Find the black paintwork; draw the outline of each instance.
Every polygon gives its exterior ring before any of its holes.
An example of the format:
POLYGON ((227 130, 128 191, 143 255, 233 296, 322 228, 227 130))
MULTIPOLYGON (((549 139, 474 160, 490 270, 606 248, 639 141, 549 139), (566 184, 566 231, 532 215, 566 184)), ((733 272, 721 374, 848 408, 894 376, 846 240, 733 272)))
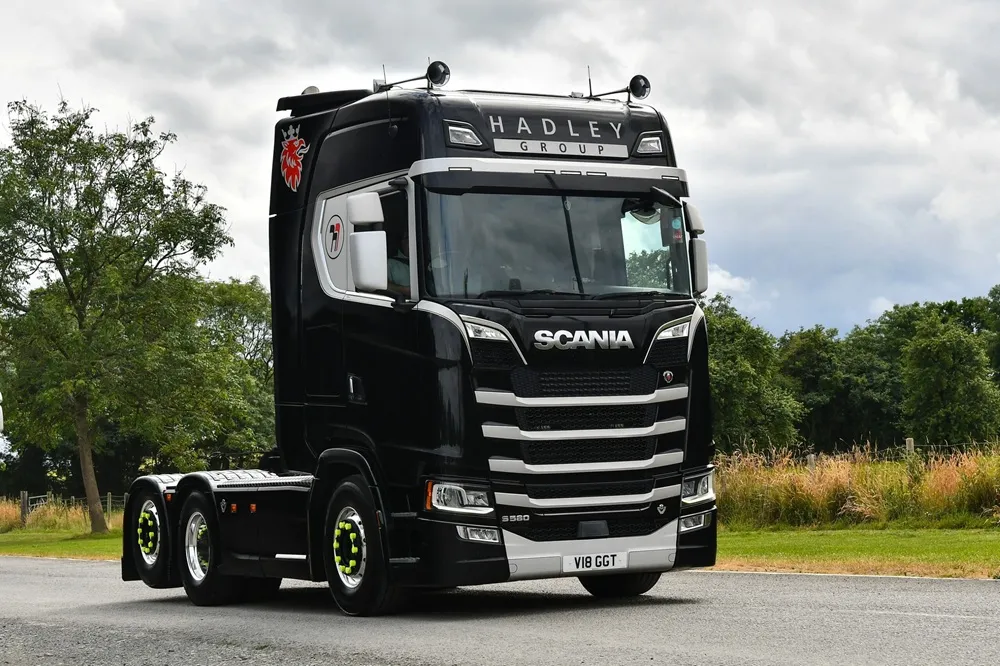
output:
MULTIPOLYGON (((536 138, 550 128, 546 141, 598 141, 624 144, 631 155, 621 163, 677 166, 669 131, 663 115, 649 107, 609 100, 392 89, 386 93, 347 91, 282 99, 277 108, 294 111, 275 125, 269 230, 276 411, 277 455, 269 464, 275 473, 232 482, 201 472, 159 487, 178 496, 196 488, 207 493, 218 508, 227 552, 224 568, 228 573, 324 579, 317 535, 331 490, 347 474, 361 473, 372 488, 389 542, 390 569, 398 581, 416 585, 456 585, 503 581, 509 576, 503 546, 468 543, 457 538, 455 522, 496 526, 509 513, 532 513, 532 522, 510 529, 539 540, 646 534, 681 514, 679 497, 667 502, 662 514, 649 505, 626 521, 611 513, 596 512, 585 521, 502 507, 491 518, 444 518, 423 509, 424 482, 429 478, 492 482, 492 489, 546 496, 567 491, 561 484, 602 484, 609 490, 679 483, 682 473, 706 467, 712 456, 706 332, 703 319, 696 325, 690 363, 684 350, 657 346, 643 364, 659 326, 694 313, 695 302, 539 300, 444 303, 456 312, 504 325, 528 365, 504 343, 469 342, 447 317, 423 311, 382 307, 328 298, 319 285, 307 232, 319 193, 371 178, 405 172, 415 160, 439 157, 559 159, 558 152, 550 156, 501 154, 491 151, 493 138, 536 138), (540 386, 538 373, 589 372, 605 377, 632 372, 634 385, 666 387, 662 372, 673 371, 672 385, 688 383, 692 398, 627 418, 687 416, 687 431, 633 444, 662 452, 683 447, 685 464, 644 472, 564 475, 526 479, 488 472, 491 454, 520 458, 538 454, 517 442, 484 439, 480 425, 488 421, 515 424, 530 416, 515 409, 482 406, 475 401, 475 388, 498 388, 526 395, 540 386), (635 349, 539 350, 531 345, 538 330, 628 330, 635 349), (293 190, 280 169, 284 139, 290 129, 303 143, 301 179, 293 190), (457 121, 473 128, 486 144, 478 149, 450 145, 445 121, 457 121), (631 154, 641 134, 660 131, 667 153, 646 157, 631 154), (274 560, 277 553, 308 555, 308 562, 274 560), (348 376, 353 376, 357 393, 349 395, 348 376)), ((691 561, 714 561, 714 526, 693 535, 691 561)), ((477 188, 476 178, 424 176, 423 185, 434 188, 477 188)), ((587 192, 586 177, 556 176, 558 188, 587 192)), ((660 183, 678 197, 688 196, 687 183, 660 183)), ((126 554, 122 561, 123 577, 133 580, 135 567, 126 554)), ((176 520, 180 500, 169 507, 176 520)), ((554 418, 578 418, 573 411, 554 418)), ((423 225, 418 211, 418 239, 423 225)))

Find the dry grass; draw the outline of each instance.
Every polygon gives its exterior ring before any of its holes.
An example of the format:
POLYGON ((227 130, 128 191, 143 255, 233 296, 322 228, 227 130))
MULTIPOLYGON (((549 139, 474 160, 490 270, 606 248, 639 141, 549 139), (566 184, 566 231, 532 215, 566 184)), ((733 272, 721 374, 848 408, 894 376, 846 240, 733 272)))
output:
POLYGON ((1000 524, 1000 446, 995 445, 951 454, 915 454, 900 460, 888 460, 865 448, 834 456, 818 455, 814 471, 788 451, 742 452, 718 457, 718 483, 720 522, 734 529, 763 528, 779 526, 872 525, 901 522, 916 526, 986 526, 1000 524))
POLYGON ((0 498, 0 534, 11 531, 20 527, 20 508, 19 503, 0 498))
MULTIPOLYGON (((20 504, 16 501, 0 499, 0 534, 16 530, 37 531, 72 531, 80 533, 90 532, 89 515, 85 507, 80 505, 72 506, 56 502, 36 508, 29 514, 26 526, 21 527, 20 518, 20 504)), ((122 511, 114 511, 106 517, 109 529, 121 529, 123 520, 122 511)))

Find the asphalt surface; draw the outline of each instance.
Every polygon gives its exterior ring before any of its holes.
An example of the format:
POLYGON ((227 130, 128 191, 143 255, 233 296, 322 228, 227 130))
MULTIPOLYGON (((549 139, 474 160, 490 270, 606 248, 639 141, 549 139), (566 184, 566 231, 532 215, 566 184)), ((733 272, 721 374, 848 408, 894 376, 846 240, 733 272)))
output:
POLYGON ((340 615, 323 585, 287 581, 274 603, 199 609, 188 602, 182 589, 160 591, 120 581, 117 563, 0 557, 0 665, 119 664, 186 666, 190 664, 394 664, 482 664, 487 666, 570 664, 740 664, 908 664, 999 664, 1000 656, 1000 581, 979 581, 697 572, 666 574, 650 594, 633 602, 611 603, 596 601, 573 579, 463 589, 420 597, 406 615, 381 618, 347 618, 340 615))

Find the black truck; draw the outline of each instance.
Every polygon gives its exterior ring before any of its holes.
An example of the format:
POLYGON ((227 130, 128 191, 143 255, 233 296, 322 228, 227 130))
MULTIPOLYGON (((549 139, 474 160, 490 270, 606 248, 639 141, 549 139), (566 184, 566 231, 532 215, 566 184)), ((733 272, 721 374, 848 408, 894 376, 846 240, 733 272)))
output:
POLYGON ((688 198, 686 172, 678 166, 663 113, 638 102, 649 94, 649 81, 638 75, 622 90, 561 96, 444 89, 451 72, 438 60, 419 78, 362 89, 321 92, 314 87, 278 101, 273 153, 269 230, 277 446, 255 468, 141 476, 132 483, 126 508, 121 578, 157 588, 181 587, 198 606, 272 597, 284 578, 327 583, 339 608, 348 616, 386 613, 415 591, 572 575, 595 597, 634 596, 649 592, 664 572, 712 566, 717 554, 707 330, 698 298, 707 288, 707 259, 701 219, 688 198))

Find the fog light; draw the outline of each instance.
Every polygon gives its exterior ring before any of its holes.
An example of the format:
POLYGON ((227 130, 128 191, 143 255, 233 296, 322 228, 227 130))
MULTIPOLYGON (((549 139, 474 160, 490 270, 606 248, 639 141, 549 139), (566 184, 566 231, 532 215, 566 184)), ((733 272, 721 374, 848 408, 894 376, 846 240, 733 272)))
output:
POLYGON ((459 537, 465 540, 477 542, 496 543, 500 543, 499 533, 496 529, 477 527, 458 525, 457 529, 459 537))
POLYGON ((706 527, 711 524, 711 513, 704 513, 694 516, 682 517, 680 521, 680 532, 682 533, 706 527))

